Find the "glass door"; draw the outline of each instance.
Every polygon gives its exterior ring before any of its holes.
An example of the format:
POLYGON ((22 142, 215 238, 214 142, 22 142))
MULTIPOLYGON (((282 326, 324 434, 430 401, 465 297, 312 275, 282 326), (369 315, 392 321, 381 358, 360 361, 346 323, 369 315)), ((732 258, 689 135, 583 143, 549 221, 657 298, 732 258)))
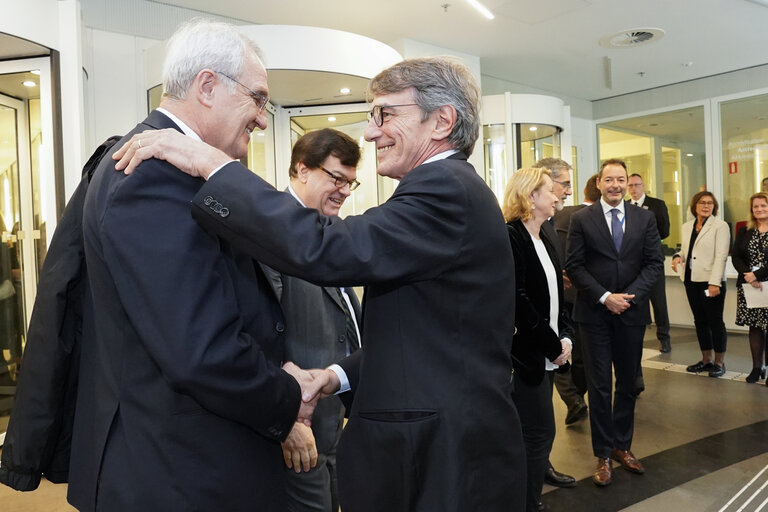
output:
POLYGON ((21 185, 30 176, 28 147, 27 111, 25 102, 0 94, 0 434, 4 434, 13 402, 19 369, 21 365, 26 323, 24 294, 28 276, 34 285, 36 269, 27 267, 29 257, 25 258, 28 245, 22 243, 25 239, 25 232, 22 228, 21 185))

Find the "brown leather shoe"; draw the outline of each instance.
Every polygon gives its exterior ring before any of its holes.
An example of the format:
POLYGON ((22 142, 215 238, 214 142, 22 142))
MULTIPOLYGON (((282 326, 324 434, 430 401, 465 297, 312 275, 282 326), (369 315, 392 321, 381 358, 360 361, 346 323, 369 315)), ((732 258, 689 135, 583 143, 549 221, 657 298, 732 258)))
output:
POLYGON ((597 460, 597 466, 592 478, 594 483, 599 486, 607 486, 611 484, 612 480, 612 464, 610 458, 604 457, 599 457, 597 460))
POLYGON ((637 474, 644 474, 645 470, 640 461, 628 450, 613 449, 612 458, 617 461, 620 462, 624 469, 637 474))

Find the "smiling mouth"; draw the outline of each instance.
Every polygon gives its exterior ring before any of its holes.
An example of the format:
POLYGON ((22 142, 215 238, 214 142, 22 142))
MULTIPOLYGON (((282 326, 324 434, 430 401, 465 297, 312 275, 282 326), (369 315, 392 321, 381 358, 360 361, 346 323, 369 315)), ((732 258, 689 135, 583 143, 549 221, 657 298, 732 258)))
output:
POLYGON ((377 149, 377 153, 379 153, 387 151, 391 149, 394 145, 395 144, 390 144, 390 145, 379 147, 377 149))

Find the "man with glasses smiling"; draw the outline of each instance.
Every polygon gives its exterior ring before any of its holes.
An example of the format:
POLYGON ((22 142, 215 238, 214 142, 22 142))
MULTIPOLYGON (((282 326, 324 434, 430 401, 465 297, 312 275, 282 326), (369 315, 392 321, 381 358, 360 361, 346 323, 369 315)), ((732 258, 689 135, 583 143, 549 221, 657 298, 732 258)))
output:
MULTIPOLYGON (((315 285, 301 279, 271 271, 270 277, 279 296, 286 319, 285 358, 304 368, 321 368, 341 360, 360 348, 359 320, 361 316, 360 304, 352 288, 315 285)), ((334 512, 338 510, 336 449, 341 435, 345 410, 338 396, 330 396, 320 401, 311 419, 311 428, 297 421, 287 439, 282 443, 284 460, 288 470, 286 475, 288 497, 287 512, 334 512)), ((355 179, 361 151, 357 143, 344 133, 328 128, 309 132, 298 139, 293 148, 289 170, 290 182, 287 191, 303 207, 312 208, 329 217, 336 217, 344 202, 360 183, 355 179)))
POLYGON ((480 129, 480 90, 466 65, 450 57, 407 59, 379 73, 368 86, 373 105, 364 138, 375 143, 379 174, 400 181, 390 200, 361 214, 343 219, 325 217, 301 207, 219 150, 168 131, 142 133, 116 153, 117 168, 130 172, 142 158, 164 158, 185 172, 208 180, 192 203, 193 215, 206 230, 248 251, 253 256, 276 269, 322 285, 366 285, 362 326, 362 348, 335 369, 314 371, 332 378, 324 393, 350 389, 354 394, 349 422, 342 435, 338 451, 340 505, 344 512, 410 511, 415 512, 517 511, 525 509, 525 455, 519 418, 511 397, 511 352, 515 305, 514 263, 504 220, 497 199, 468 161, 480 129), (211 207, 215 203, 229 212, 223 217, 211 207))

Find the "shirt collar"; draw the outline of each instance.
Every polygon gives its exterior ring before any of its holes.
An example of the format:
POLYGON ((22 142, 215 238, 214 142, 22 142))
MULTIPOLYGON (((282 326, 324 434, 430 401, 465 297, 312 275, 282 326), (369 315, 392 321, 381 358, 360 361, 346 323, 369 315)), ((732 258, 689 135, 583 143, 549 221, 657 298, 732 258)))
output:
POLYGON ((422 163, 422 165, 425 164, 444 159, 454 154, 460 152, 456 149, 452 149, 439 153, 429 158, 422 163))
POLYGON ((639 206, 645 205, 644 204, 646 198, 646 194, 644 193, 643 193, 640 199, 636 201, 633 199, 631 199, 632 204, 636 204, 635 203, 639 206))
POLYGON ((162 113, 166 116, 178 126, 184 134, 198 141, 202 141, 201 137, 189 127, 189 126, 176 116, 167 110, 161 107, 156 108, 156 110, 162 113))
POLYGON ((605 202, 601 196, 600 202, 603 212, 607 215, 613 208, 617 208, 623 216, 625 212, 624 207, 625 203, 622 199, 617 206, 612 206, 605 202))
POLYGON ((301 205, 302 206, 306 208, 306 206, 298 195, 295 191, 291 186, 289 183, 288 188, 289 192, 301 205))

